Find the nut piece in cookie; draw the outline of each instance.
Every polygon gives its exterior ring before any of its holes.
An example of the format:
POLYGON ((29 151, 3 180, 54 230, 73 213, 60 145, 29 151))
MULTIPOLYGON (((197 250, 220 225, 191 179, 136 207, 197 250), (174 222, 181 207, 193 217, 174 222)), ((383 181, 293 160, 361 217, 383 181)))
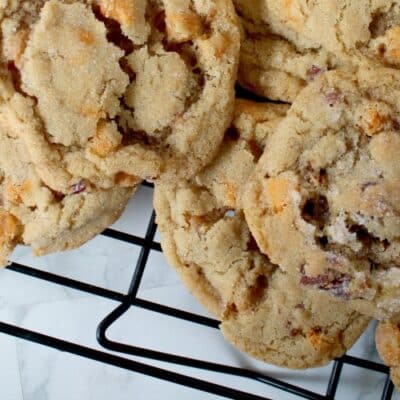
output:
POLYGON ((51 189, 66 194, 73 183, 82 179, 99 188, 109 189, 119 184, 118 178, 121 174, 142 179, 189 177, 202 168, 213 158, 233 113, 234 88, 239 54, 239 30, 231 0, 190 1, 152 0, 129 1, 123 0, 55 0, 32 2, 22 0, 8 3, 0 15, 0 56, 3 66, 13 74, 13 92, 3 99, 5 111, 13 121, 10 125, 14 135, 19 135, 25 143, 40 177, 51 189))
POLYGON ((400 150, 398 95, 400 95, 399 71, 391 69, 360 68, 357 74, 340 71, 330 71, 320 76, 299 95, 285 118, 268 141, 266 149, 248 185, 244 199, 246 219, 261 250, 286 272, 300 277, 299 281, 304 287, 329 293, 335 297, 351 301, 353 307, 361 312, 379 319, 388 319, 400 313, 398 298, 400 294, 400 242, 399 195, 400 169, 397 155, 400 150))
POLYGON ((260 156, 269 137, 276 129, 288 109, 287 105, 260 104, 237 99, 234 122, 227 131, 218 155, 210 165, 190 180, 184 180, 171 184, 155 184, 155 206, 158 223, 162 238, 161 244, 169 262, 174 266, 185 284, 208 310, 221 319, 221 329, 227 340, 238 348, 260 359, 277 365, 295 368, 304 368, 322 365, 343 354, 354 342, 363 331, 369 319, 352 310, 347 303, 332 299, 324 293, 317 293, 299 285, 298 280, 283 272, 260 252, 244 218, 242 191, 260 156))

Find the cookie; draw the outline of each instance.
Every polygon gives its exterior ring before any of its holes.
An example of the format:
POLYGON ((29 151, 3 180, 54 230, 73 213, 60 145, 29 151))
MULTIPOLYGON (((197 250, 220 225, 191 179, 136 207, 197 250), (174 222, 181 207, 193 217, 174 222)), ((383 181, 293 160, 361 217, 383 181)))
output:
POLYGON ((400 328, 398 324, 388 321, 379 323, 376 329, 375 336, 376 346, 379 354, 383 362, 390 367, 390 373, 392 381, 398 390, 400 390, 400 328))
POLYGON ((260 104, 238 100, 233 124, 228 130, 218 155, 211 164, 195 177, 187 181, 179 181, 174 184, 155 184, 155 206, 158 224, 162 238, 161 244, 168 261, 174 266, 185 284, 207 309, 221 319, 221 329, 227 340, 240 349, 262 360, 282 366, 294 368, 304 368, 321 365, 343 354, 362 332, 368 322, 367 318, 350 309, 346 303, 332 299, 324 293, 317 293, 301 287, 293 277, 283 272, 259 251, 245 221, 243 213, 242 189, 262 152, 267 137, 273 132, 287 110, 286 105, 260 104))
MULTIPOLYGON (((17 244, 24 244, 30 246, 36 255, 41 255, 76 248, 100 233, 120 216, 135 188, 116 187, 108 190, 98 189, 85 180, 81 180, 71 187, 71 193, 65 194, 53 190, 47 186, 37 173, 30 157, 28 149, 23 139, 14 133, 14 116, 9 114, 7 108, 0 100, 0 266, 6 265, 10 255, 17 244)), ((8 91, 6 87, 0 85, 0 92, 5 98, 8 91)), ((3 70, 2 81, 7 82, 7 75, 3 70)), ((141 180, 137 180, 137 186, 141 180)))
POLYGON ((298 279, 277 269, 275 273, 268 279, 267 293, 263 300, 251 310, 229 314, 224 316, 221 328, 226 339, 243 351, 257 358, 279 366, 297 369, 301 369, 325 365, 330 361, 341 356, 352 346, 367 327, 370 318, 363 316, 342 301, 332 299, 327 295, 302 288, 298 283, 298 279))
POLYGON ((360 65, 369 64, 377 66, 389 66, 397 68, 400 66, 400 1, 382 0, 371 2, 357 2, 349 0, 336 0, 332 1, 320 0, 310 2, 302 0, 234 0, 235 6, 247 25, 256 26, 258 31, 256 35, 246 30, 241 59, 239 79, 242 85, 258 94, 285 101, 292 101, 298 92, 297 87, 305 84, 321 71, 343 67, 356 70, 360 65))
POLYGON ((286 272, 300 277, 299 282, 305 288, 312 288, 329 293, 335 297, 351 301, 352 306, 359 311, 379 319, 389 319, 400 312, 400 223, 399 214, 400 172, 397 154, 400 150, 399 121, 400 70, 380 68, 361 68, 355 75, 339 70, 325 73, 304 89, 293 104, 286 117, 270 137, 266 149, 246 189, 244 199, 246 220, 261 250, 286 272))
POLYGON ((235 4, 239 14, 242 27, 242 39, 239 68, 238 82, 243 87, 262 97, 292 103, 303 88, 320 73, 337 67, 340 63, 332 54, 320 48, 306 48, 298 46, 295 42, 281 35, 271 26, 259 19, 260 14, 253 15, 254 8, 247 9, 249 5, 247 1, 235 0, 235 4))
POLYGON ((1 10, 1 59, 13 75, 13 84, 16 94, 6 103, 17 122, 13 129, 24 141, 39 175, 51 189, 67 194, 78 180, 84 179, 99 188, 108 189, 118 185, 135 184, 137 176, 151 180, 163 177, 173 179, 180 176, 190 176, 209 162, 217 150, 233 112, 234 82, 237 68, 239 47, 239 32, 233 8, 229 0, 192 1, 142 0, 133 2, 104 0, 82 1, 53 0, 34 2, 21 0, 10 2, 1 10))
POLYGON ((359 2, 348 0, 318 0, 311 2, 300 0, 250 0, 247 7, 260 10, 258 18, 271 24, 278 30, 296 42, 298 46, 308 48, 322 48, 347 61, 355 63, 369 61, 373 63, 399 67, 400 59, 399 45, 400 31, 400 2, 396 0, 382 0, 367 2, 359 2))

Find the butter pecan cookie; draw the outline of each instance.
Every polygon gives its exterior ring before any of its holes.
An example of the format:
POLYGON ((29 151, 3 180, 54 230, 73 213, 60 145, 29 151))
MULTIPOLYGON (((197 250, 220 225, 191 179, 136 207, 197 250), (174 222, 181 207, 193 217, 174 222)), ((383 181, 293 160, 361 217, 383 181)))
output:
MULTIPOLYGON (((36 255, 43 255, 49 253, 71 249, 81 245, 96 235, 100 233, 120 216, 135 188, 116 187, 108 190, 96 188, 88 181, 82 179, 71 187, 71 192, 67 194, 55 191, 46 185, 37 173, 30 157, 30 153, 25 142, 14 129, 15 125, 14 115, 9 113, 5 102, 13 93, 12 83, 7 78, 7 72, 2 70, 0 82, 0 96, 5 100, 0 102, 0 266, 7 265, 10 254, 18 243, 30 246, 36 255)), ((141 180, 137 180, 137 186, 141 180)))
POLYGON ((12 72, 15 95, 6 101, 9 113, 14 114, 16 122, 11 128, 25 143, 39 175, 50 188, 68 195, 72 187, 83 178, 98 187, 107 189, 117 185, 135 185, 136 177, 152 179, 191 175, 210 161, 217 150, 233 110, 234 86, 239 50, 239 33, 233 7, 229 0, 190 1, 154 0, 127 1, 123 0, 56 0, 32 1, 6 1, 0 12, 1 42, 1 62, 12 72))
POLYGON ((240 57, 238 82, 241 86, 260 96, 289 103, 293 102, 301 90, 318 75, 328 70, 336 68, 339 64, 339 60, 335 58, 333 54, 318 47, 306 47, 300 46, 293 40, 280 34, 281 30, 261 18, 263 14, 257 6, 246 0, 235 0, 234 3, 239 14, 242 27, 242 41, 240 57))
POLYGON ((316 75, 326 70, 344 67, 350 70, 355 70, 363 65, 400 67, 400 1, 384 0, 373 1, 325 0, 308 1, 304 0, 234 0, 235 5, 245 24, 245 30, 239 77, 241 84, 259 94, 290 102, 298 92, 299 86, 303 86, 316 75))
POLYGON ((199 301, 221 320, 221 329, 227 340, 240 349, 262 360, 290 368, 304 368, 322 365, 343 354, 364 330, 369 320, 350 308, 347 303, 332 299, 324 293, 313 292, 299 285, 297 280, 274 265, 259 250, 247 226, 243 213, 242 189, 262 152, 266 139, 274 130, 288 109, 286 105, 260 104, 238 100, 233 124, 226 133, 223 145, 213 163, 189 181, 180 181, 173 184, 155 184, 155 205, 159 227, 162 237, 162 246, 168 260, 176 269, 183 281, 199 301))
POLYGON ((296 38, 297 44, 309 47, 321 47, 341 57, 349 57, 357 60, 357 62, 366 58, 374 62, 398 67, 400 63, 400 1, 396 0, 357 1, 345 0, 317 0, 312 2, 304 0, 251 0, 259 4, 263 9, 261 18, 266 19, 282 29, 287 29, 292 36, 296 38))
POLYGON ((388 319, 400 313, 400 207, 400 165, 397 158, 400 150, 399 118, 400 70, 380 68, 361 68, 355 75, 339 70, 325 73, 301 92, 285 118, 268 141, 267 147, 247 187, 244 202, 247 222, 262 251, 286 272, 300 277, 299 282, 304 288, 312 288, 329 293, 335 297, 350 300, 353 307, 361 312, 379 319, 388 319))

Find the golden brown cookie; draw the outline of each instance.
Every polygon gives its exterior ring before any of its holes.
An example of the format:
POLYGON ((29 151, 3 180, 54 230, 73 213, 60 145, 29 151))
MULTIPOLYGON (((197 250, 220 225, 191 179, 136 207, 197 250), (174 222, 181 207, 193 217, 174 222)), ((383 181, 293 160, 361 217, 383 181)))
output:
POLYGON ((260 18, 263 14, 257 11, 254 4, 251 8, 247 0, 235 0, 234 3, 239 14, 242 27, 242 40, 240 57, 238 81, 241 86, 260 96, 289 103, 293 102, 299 93, 308 83, 313 81, 317 75, 330 69, 336 68, 339 64, 339 60, 335 58, 333 54, 318 47, 303 47, 298 45, 296 41, 282 35, 280 30, 275 28, 271 23, 260 18))
POLYGON ((400 2, 396 0, 359 1, 343 0, 317 0, 312 2, 303 0, 233 0, 244 25, 245 31, 239 76, 241 84, 259 94, 286 101, 292 101, 298 92, 298 88, 307 84, 317 73, 340 67, 353 70, 363 65, 400 67, 400 2))
POLYGON ((400 312, 398 299, 400 295, 400 243, 399 194, 400 172, 397 154, 400 150, 399 120, 400 71, 382 68, 361 68, 356 75, 338 70, 323 74, 305 89, 294 102, 288 114, 268 141, 267 147, 247 188, 244 200, 246 219, 262 251, 286 272, 298 276, 304 288, 313 288, 343 299, 351 300, 352 305, 361 312, 379 319, 388 319, 400 312))
POLYGON ((343 0, 318 0, 310 2, 303 0, 251 0, 247 3, 263 4, 262 19, 266 19, 288 31, 296 40, 299 45, 316 48, 321 47, 342 58, 353 58, 356 63, 365 58, 374 63, 379 63, 398 67, 400 63, 400 2, 396 0, 359 1, 343 0))
MULTIPOLYGON (((51 189, 38 175, 30 157, 30 153, 24 141, 12 128, 15 124, 14 115, 9 113, 6 101, 0 101, 0 266, 7 265, 10 254, 18 243, 30 246, 36 255, 42 255, 53 252, 71 249, 81 245, 100 233, 120 216, 140 180, 132 188, 116 187, 108 190, 96 188, 89 181, 82 179, 71 186, 69 195, 51 189)), ((10 81, 8 85, 0 85, 0 95, 5 100, 14 95, 10 81)), ((2 71, 0 82, 8 82, 7 72, 2 71)))
POLYGON ((8 2, 0 14, 1 42, 0 60, 12 72, 15 95, 6 101, 9 114, 14 115, 15 124, 11 128, 25 143, 39 175, 53 190, 68 194, 75 183, 82 179, 104 189, 136 182, 136 176, 152 180, 161 177, 173 179, 177 176, 190 176, 209 162, 216 152, 231 117, 239 48, 239 34, 235 15, 231 2, 227 0, 192 1, 152 0, 145 1, 105 0, 81 1, 54 0, 35 2, 22 0, 8 2))
POLYGON ((162 246, 168 260, 176 269, 186 286, 191 290, 195 297, 222 321, 221 328, 227 340, 240 349, 262 360, 290 368, 304 368, 322 365, 343 354, 365 329, 369 319, 352 310, 346 302, 331 299, 328 295, 309 290, 299 285, 298 280, 280 270, 258 249, 245 221, 243 213, 242 189, 262 152, 267 137, 273 133, 287 110, 286 105, 260 104, 238 100, 233 124, 228 130, 218 156, 209 166, 189 181, 180 181, 173 184, 155 184, 155 204, 157 220, 162 237, 162 246))

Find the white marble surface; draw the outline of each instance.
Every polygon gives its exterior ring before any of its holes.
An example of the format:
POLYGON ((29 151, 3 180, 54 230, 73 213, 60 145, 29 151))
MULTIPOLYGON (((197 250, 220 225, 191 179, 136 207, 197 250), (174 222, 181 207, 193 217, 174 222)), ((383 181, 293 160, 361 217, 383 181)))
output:
MULTIPOLYGON (((218 397, 130 372, 0 334, 0 400, 99 400, 208 399, 217 399, 218 397)), ((96 341, 95 332, 97 324, 116 306, 115 302, 5 270, 0 272, 0 321, 18 325, 39 332, 102 350, 96 341)), ((272 367, 250 359, 236 351, 224 341, 218 331, 152 313, 144 310, 132 308, 112 326, 108 334, 111 339, 148 348, 246 368, 252 368, 300 386, 323 393, 326 387, 332 365, 314 370, 295 372, 272 367)), ((99 237, 78 250, 41 259, 32 259, 27 249, 19 248, 14 257, 15 261, 41 269, 123 293, 127 291, 140 248, 105 237, 99 237)), ((143 298, 206 315, 204 311, 186 291, 160 253, 151 252, 139 296, 143 298)), ((357 368, 344 366, 336 399, 359 399, 372 400, 380 398, 385 376, 357 368)), ((270 398, 281 400, 297 398, 256 382, 147 361, 152 364, 270 398)), ((142 188, 130 205, 125 215, 116 225, 116 229, 143 237, 151 214, 151 188, 142 188)), ((373 325, 360 340, 349 354, 378 360, 373 344, 373 325)), ((393 398, 400 400, 397 394, 393 398)))

